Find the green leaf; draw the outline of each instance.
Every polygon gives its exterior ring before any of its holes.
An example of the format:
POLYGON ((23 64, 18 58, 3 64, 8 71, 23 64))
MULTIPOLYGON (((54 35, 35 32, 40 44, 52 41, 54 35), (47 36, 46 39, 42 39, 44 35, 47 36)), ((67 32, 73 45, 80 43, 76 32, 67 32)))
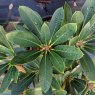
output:
POLYGON ((62 73, 64 73, 65 64, 63 58, 62 60, 61 56, 56 53, 52 51, 51 51, 49 56, 54 68, 59 72, 62 73))
POLYGON ((81 40, 85 39, 88 35, 87 32, 89 32, 90 26, 90 22, 88 22, 83 28, 80 33, 79 36, 80 41, 81 40))
POLYGON ((8 67, 8 63, 4 64, 1 64, 0 67, 0 76, 6 71, 8 67))
POLYGON ((95 81, 95 75, 94 77, 95 73, 95 65, 92 60, 86 52, 84 50, 84 54, 83 58, 80 59, 80 63, 84 72, 89 80, 91 81, 95 81))
POLYGON ((19 95, 20 94, 32 83, 35 76, 35 74, 31 74, 21 80, 16 84, 14 86, 12 89, 12 95, 19 95))
POLYGON ((41 63, 40 64, 39 78, 39 80, 40 84, 43 91, 46 93, 49 89, 51 85, 52 79, 52 66, 50 61, 48 55, 45 54, 42 59, 41 63))
POLYGON ((69 6, 67 2, 65 2, 64 7, 64 16, 65 14, 64 20, 64 24, 69 23, 70 23, 72 15, 72 10, 70 6, 69 6))
POLYGON ((91 90, 92 91, 89 91, 87 95, 95 95, 95 92, 91 90))
POLYGON ((74 23, 71 23, 67 24, 62 27, 57 31, 53 37, 51 42, 52 42, 53 45, 56 45, 61 44, 65 42, 69 39, 70 39, 70 37, 74 35, 77 30, 77 25, 74 23))
POLYGON ((71 83, 73 87, 77 90, 78 93, 82 92, 86 89, 87 85, 85 81, 80 79, 75 78, 71 83))
POLYGON ((19 72, 14 65, 13 69, 13 73, 12 71, 13 76, 12 77, 14 81, 14 83, 17 83, 19 74, 19 72))
POLYGON ((67 92, 64 90, 60 90, 56 91, 56 94, 54 95, 67 95, 67 92))
POLYGON ((95 0, 86 0, 86 1, 83 7, 82 6, 82 11, 84 15, 85 20, 84 21, 84 25, 88 22, 95 13, 94 9, 95 11, 95 0))
POLYGON ((53 95, 53 93, 51 87, 50 88, 45 94, 42 90, 43 95, 53 95))
POLYGON ((63 7, 59 8, 58 8, 54 13, 49 24, 50 29, 51 33, 52 34, 53 34, 59 30, 61 26, 64 19, 64 11, 63 7))
POLYGON ((70 38, 69 44, 70 46, 74 46, 75 45, 76 46, 77 41, 78 43, 79 37, 80 36, 77 36, 73 37, 71 40, 70 38))
POLYGON ((77 33, 79 33, 81 29, 84 19, 84 17, 81 11, 77 11, 72 15, 71 22, 73 23, 77 23, 77 33))
POLYGON ((91 43, 95 41, 95 35, 90 36, 87 40, 86 38, 86 43, 91 43))
POLYGON ((65 59, 64 58, 65 62, 64 60, 65 64, 65 68, 72 68, 72 67, 74 63, 74 61, 65 59))
POLYGON ((12 51, 10 51, 12 50, 4 46, 0 45, 0 52, 5 54, 14 55, 12 51))
POLYGON ((87 43, 84 48, 85 50, 92 54, 95 54, 95 45, 92 43, 93 44, 87 43))
POLYGON ((8 41, 6 35, 6 33, 3 27, 1 25, 0 27, 0 42, 5 46, 13 51, 12 47, 8 41))
POLYGON ((17 54, 13 59, 11 62, 13 64, 22 64, 27 63, 34 60, 40 55, 40 51, 25 51, 21 52, 17 53, 17 54))
POLYGON ((83 53, 82 52, 79 48, 77 48, 74 46, 63 45, 60 45, 56 46, 54 51, 55 51, 60 55, 65 58, 69 60, 75 60, 79 59, 83 57, 83 53))
POLYGON ((40 87, 37 87, 33 89, 29 88, 31 89, 28 88, 25 92, 25 95, 42 95, 42 92, 40 87))
POLYGON ((61 88, 61 86, 58 80, 54 77, 53 77, 51 86, 52 85, 56 90, 60 90, 61 88))
POLYGON ((50 37, 50 30, 47 24, 45 23, 44 23, 41 29, 40 36, 41 34, 41 39, 44 45, 45 43, 46 45, 49 43, 50 37))
POLYGON ((29 30, 39 37, 40 33, 41 25, 42 27, 43 22, 39 14, 28 7, 24 6, 20 6, 19 8, 19 12, 22 20, 24 23, 29 29, 29 30))
POLYGON ((86 39, 90 37, 88 36, 91 36, 95 31, 95 14, 91 19, 84 27, 81 31, 79 36, 81 40, 82 39, 86 39))
POLYGON ((11 32, 7 34, 7 36, 8 40, 12 42, 13 43, 14 43, 23 47, 35 47, 40 46, 41 43, 39 39, 31 32, 23 31, 17 30, 12 32, 11 32))
POLYGON ((6 75, 3 80, 0 88, 0 93, 3 93, 7 88, 10 84, 12 77, 12 75, 13 67, 11 67, 6 75))
POLYGON ((3 53, 0 53, 0 60, 5 59, 6 59, 7 56, 3 53))

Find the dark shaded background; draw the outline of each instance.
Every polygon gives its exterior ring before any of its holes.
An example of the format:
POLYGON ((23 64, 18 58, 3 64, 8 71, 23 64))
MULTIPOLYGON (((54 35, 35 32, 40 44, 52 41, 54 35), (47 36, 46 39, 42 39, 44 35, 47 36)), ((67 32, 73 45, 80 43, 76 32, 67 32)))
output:
POLYGON ((71 5, 74 10, 79 10, 81 6, 82 6, 85 0, 51 0, 53 1, 49 4, 45 4, 37 3, 36 0, 0 0, 0 24, 5 22, 5 23, 9 21, 15 21, 19 20, 19 17, 18 8, 20 5, 24 5, 29 7, 38 12, 42 17, 46 17, 52 15, 53 13, 58 7, 63 6, 65 1, 66 1, 71 5), (9 5, 11 7, 13 4, 13 7, 10 11, 9 9, 9 5), (74 6, 74 2, 76 2, 77 6, 74 6))

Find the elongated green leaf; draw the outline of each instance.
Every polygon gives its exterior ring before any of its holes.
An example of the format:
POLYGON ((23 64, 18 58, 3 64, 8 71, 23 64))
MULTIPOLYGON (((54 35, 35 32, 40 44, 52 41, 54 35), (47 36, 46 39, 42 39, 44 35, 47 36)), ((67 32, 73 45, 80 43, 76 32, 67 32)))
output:
POLYGON ((54 68, 59 72, 62 73, 64 73, 65 64, 63 58, 62 60, 61 56, 56 53, 52 51, 51 51, 49 56, 54 68))
POLYGON ((4 26, 0 26, 0 42, 4 44, 5 46, 10 47, 9 42, 8 42, 6 37, 6 33, 3 27, 4 26))
POLYGON ((86 43, 94 43, 95 41, 95 35, 90 36, 87 40, 86 38, 86 43))
POLYGON ((13 58, 12 63, 13 64, 22 64, 30 62, 36 59, 40 54, 40 52, 38 51, 26 51, 22 52, 17 53, 17 55, 13 58))
POLYGON ((0 42, 10 49, 14 50, 12 48, 12 47, 8 41, 6 35, 6 33, 3 27, 1 25, 0 28, 0 42))
POLYGON ((79 35, 79 39, 81 40, 85 39, 88 35, 87 36, 87 31, 89 31, 90 26, 90 22, 88 22, 81 31, 79 35))
POLYGON ((11 51, 12 50, 4 46, 0 45, 0 51, 1 53, 13 55, 13 52, 11 51))
POLYGON ((12 75, 13 67, 11 67, 8 72, 4 78, 0 88, 0 93, 3 93, 7 88, 10 84, 12 77, 12 75))
POLYGON ((73 87, 77 90, 78 93, 82 92, 86 89, 87 85, 85 81, 80 79, 75 78, 71 83, 73 87))
POLYGON ((50 30, 47 24, 45 23, 44 23, 41 29, 41 32, 40 33, 42 42, 47 45, 49 43, 50 37, 50 30))
POLYGON ((62 6, 61 8, 59 8, 55 11, 49 24, 50 29, 51 33, 52 34, 53 34, 59 30, 64 19, 64 10, 62 6))
POLYGON ((19 74, 19 72, 14 65, 13 69, 13 73, 12 71, 13 76, 12 77, 14 81, 14 83, 17 83, 18 78, 19 74))
POLYGON ((53 45, 56 45, 61 44, 65 42, 69 39, 70 39, 70 37, 74 35, 77 30, 77 25, 74 23, 71 23, 67 24, 62 27, 57 31, 53 37, 51 42, 52 42, 53 45))
POLYGON ((84 52, 85 56, 84 54, 83 58, 81 58, 80 63, 84 72, 85 73, 89 80, 94 81, 95 81, 95 75, 94 77, 95 73, 95 66, 92 60, 86 52, 84 52))
POLYGON ((45 94, 42 90, 43 95, 53 95, 52 88, 50 86, 50 88, 45 94))
POLYGON ((84 20, 84 17, 81 11, 76 11, 73 15, 71 19, 72 24, 73 23, 77 23, 77 35, 80 31, 84 20))
POLYGON ((46 93, 49 89, 51 85, 52 79, 52 66, 50 61, 48 55, 44 55, 41 62, 40 67, 39 76, 39 80, 41 87, 44 93, 45 92, 46 93))
POLYGON ((5 59, 7 57, 4 53, 0 53, 0 60, 5 59))
POLYGON ((76 46, 77 41, 78 43, 79 37, 80 36, 77 36, 73 37, 71 40, 70 38, 69 45, 71 46, 75 45, 76 46))
POLYGON ((64 7, 64 17, 65 15, 64 20, 64 24, 69 23, 70 23, 72 15, 72 10, 70 6, 69 6, 67 2, 65 2, 64 7))
POLYGON ((7 70, 8 66, 7 62, 6 64, 1 64, 0 67, 0 76, 7 70))
POLYGON ((61 86, 58 80, 54 77, 53 77, 52 81, 52 85, 56 90, 60 90, 61 88, 61 86))
POLYGON ((92 54, 95 54, 95 45, 93 43, 89 44, 91 43, 87 43, 84 48, 85 50, 92 54))
POLYGON ((15 85, 14 86, 12 89, 12 95, 19 95, 32 83, 35 76, 35 74, 31 74, 29 75, 23 79, 21 80, 15 85))
POLYGON ((10 41, 13 43, 17 44, 23 47, 35 47, 40 46, 41 43, 37 37, 32 33, 25 31, 16 30, 16 31, 8 33, 7 36, 7 37, 9 40, 10 41))
POLYGON ((59 45, 55 47, 55 51, 60 55, 65 58, 69 60, 75 60, 79 59, 83 57, 83 55, 82 51, 78 48, 77 48, 74 46, 63 45, 59 45))
POLYGON ((85 20, 84 21, 84 25, 88 22, 95 13, 94 9, 95 11, 95 0, 86 0, 86 1, 82 9, 83 15, 84 13, 85 20))
POLYGON ((43 22, 39 14, 31 9, 25 6, 20 6, 19 8, 19 12, 22 20, 27 27, 29 28, 29 30, 39 37, 40 33, 39 32, 43 23, 43 22))
POLYGON ((81 40, 82 39, 86 39, 90 37, 88 36, 91 36, 95 31, 95 14, 91 19, 84 27, 81 31, 79 36, 81 40))

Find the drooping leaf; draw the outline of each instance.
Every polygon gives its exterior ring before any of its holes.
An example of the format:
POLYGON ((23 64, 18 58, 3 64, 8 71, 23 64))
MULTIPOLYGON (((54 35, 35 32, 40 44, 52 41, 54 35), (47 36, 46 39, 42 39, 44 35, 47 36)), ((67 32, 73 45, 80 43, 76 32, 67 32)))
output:
POLYGON ((0 93, 3 93, 7 88, 10 84, 12 77, 12 75, 13 67, 11 67, 6 75, 3 80, 0 88, 0 93))
POLYGON ((82 11, 84 15, 84 20, 85 18, 84 22, 84 25, 88 22, 95 13, 94 9, 95 11, 95 0, 86 0, 86 1, 83 7, 82 6, 82 11))
POLYGON ((13 86, 11 94, 14 95, 19 95, 20 94, 32 83, 35 76, 35 74, 31 74, 21 80, 16 84, 13 86))
POLYGON ((72 10, 68 3, 66 2, 65 1, 64 8, 64 24, 69 23, 70 23, 72 15, 72 10))
POLYGON ((20 6, 19 8, 19 12, 22 20, 24 23, 29 29, 29 30, 39 37, 40 35, 40 33, 39 32, 43 23, 43 22, 39 14, 28 7, 24 6, 20 6))
POLYGON ((82 52, 79 48, 77 48, 74 46, 63 45, 60 45, 56 46, 54 51, 55 51, 60 55, 65 58, 69 60, 75 60, 79 59, 83 57, 83 53, 82 52))
POLYGON ((57 31, 53 37, 51 42, 52 42, 53 45, 56 45, 61 44, 65 42, 69 39, 70 39, 70 37, 74 35, 76 33, 77 29, 77 25, 74 23, 70 23, 68 24, 67 24, 62 27, 57 31))
POLYGON ((94 81, 95 81, 95 75, 94 77, 95 71, 95 65, 92 60, 86 52, 84 50, 84 54, 83 58, 80 59, 80 63, 84 72, 89 80, 94 81))
POLYGON ((77 23, 77 35, 80 31, 84 20, 84 17, 81 11, 77 11, 72 15, 71 22, 73 23, 77 23))
POLYGON ((63 7, 59 8, 54 12, 54 13, 49 24, 50 29, 51 33, 52 34, 53 34, 59 30, 64 19, 64 11, 63 7))
POLYGON ((50 37, 50 30, 47 24, 45 23, 44 23, 41 29, 41 32, 40 33, 42 42, 47 45, 49 43, 50 37))
POLYGON ((46 93, 49 89, 51 85, 52 79, 52 65, 49 59, 48 55, 44 55, 40 64, 39 78, 39 80, 42 90, 46 93))
POLYGON ((41 43, 37 36, 36 37, 33 33, 25 31, 16 30, 16 31, 11 32, 7 34, 7 36, 8 40, 12 42, 13 43, 14 43, 23 47, 35 47, 40 46, 41 43))
POLYGON ((82 38, 83 40, 89 38, 89 36, 91 36, 95 31, 95 15, 94 15, 89 22, 85 25, 81 31, 79 36, 81 40, 82 38))
POLYGON ((64 73, 65 64, 63 59, 62 59, 60 55, 59 55, 53 51, 51 51, 49 56, 54 68, 59 72, 62 73, 64 73))
POLYGON ((0 67, 0 76, 7 70, 8 66, 7 62, 6 64, 1 64, 0 67))
POLYGON ((17 55, 13 58, 11 63, 16 65, 17 64, 22 64, 30 62, 36 59, 40 54, 40 52, 35 50, 36 51, 26 51, 17 53, 17 55))

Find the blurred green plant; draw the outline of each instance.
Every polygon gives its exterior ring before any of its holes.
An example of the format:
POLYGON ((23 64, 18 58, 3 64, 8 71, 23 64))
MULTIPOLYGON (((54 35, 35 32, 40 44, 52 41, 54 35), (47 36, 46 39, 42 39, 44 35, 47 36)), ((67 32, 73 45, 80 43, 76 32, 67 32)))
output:
POLYGON ((0 66, 0 75, 1 75, 6 71, 7 71, 1 85, 0 89, 0 93, 3 93, 7 88, 12 91, 11 92, 12 95, 20 95, 21 93, 24 95, 37 95, 41 93, 41 95, 91 95, 95 95, 94 91, 95 87, 95 66, 94 62, 89 55, 89 53, 94 54, 95 50, 95 33, 94 35, 95 29, 95 0, 86 0, 86 1, 81 11, 77 11, 73 13, 70 7, 66 2, 63 9, 63 7, 57 9, 54 13, 50 21, 43 21, 39 14, 28 7, 22 6, 19 7, 19 12, 24 25, 18 25, 15 30, 9 33, 5 32, 2 26, 0 26, 0 59, 3 63, 0 66))

